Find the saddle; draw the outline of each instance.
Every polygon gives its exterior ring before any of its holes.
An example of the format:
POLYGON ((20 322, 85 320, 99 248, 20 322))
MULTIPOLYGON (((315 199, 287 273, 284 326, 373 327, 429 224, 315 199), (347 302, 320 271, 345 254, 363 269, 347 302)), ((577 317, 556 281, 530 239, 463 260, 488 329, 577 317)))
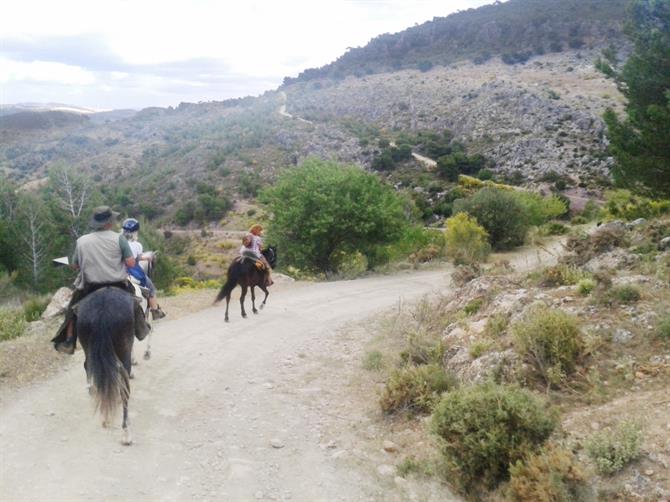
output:
POLYGON ((235 259, 238 263, 252 262, 258 270, 262 272, 266 270, 266 265, 259 259, 254 255, 247 254, 243 254, 235 259))

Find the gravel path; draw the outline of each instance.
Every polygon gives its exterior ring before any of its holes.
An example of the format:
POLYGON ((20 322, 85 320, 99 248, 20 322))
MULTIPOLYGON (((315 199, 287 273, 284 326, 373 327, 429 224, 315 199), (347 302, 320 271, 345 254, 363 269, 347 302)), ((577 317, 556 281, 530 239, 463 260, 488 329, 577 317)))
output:
POLYGON ((4 500, 317 500, 384 500, 389 480, 357 465, 366 456, 352 448, 336 456, 338 446, 352 442, 349 423, 357 418, 348 411, 346 396, 338 396, 338 385, 348 377, 336 358, 324 367, 322 355, 338 355, 346 323, 363 319, 398 302, 401 297, 408 301, 447 285, 445 271, 427 271, 345 282, 312 284, 275 290, 263 314, 243 321, 239 316, 238 304, 231 305, 231 323, 224 324, 221 306, 158 325, 152 343, 153 357, 135 368, 130 408, 135 445, 122 448, 118 423, 108 431, 101 428, 99 419, 92 416, 82 367, 83 357, 80 351, 65 371, 48 381, 4 397, 0 415, 0 436, 3 446, 0 492, 4 500), (329 389, 317 384, 324 376, 338 384, 329 389))

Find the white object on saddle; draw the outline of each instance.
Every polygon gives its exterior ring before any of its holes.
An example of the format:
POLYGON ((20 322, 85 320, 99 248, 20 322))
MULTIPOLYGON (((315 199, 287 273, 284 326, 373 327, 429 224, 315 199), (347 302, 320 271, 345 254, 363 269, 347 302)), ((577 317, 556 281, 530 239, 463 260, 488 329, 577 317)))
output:
POLYGON ((145 273, 148 273, 149 265, 154 259, 157 253, 156 253, 152 251, 144 251, 142 254, 142 259, 138 260, 139 263, 141 268, 143 269, 145 273))
POLYGON ((52 262, 56 265, 64 265, 66 266, 70 264, 69 262, 69 258, 66 256, 62 257, 60 257, 52 260, 52 262))

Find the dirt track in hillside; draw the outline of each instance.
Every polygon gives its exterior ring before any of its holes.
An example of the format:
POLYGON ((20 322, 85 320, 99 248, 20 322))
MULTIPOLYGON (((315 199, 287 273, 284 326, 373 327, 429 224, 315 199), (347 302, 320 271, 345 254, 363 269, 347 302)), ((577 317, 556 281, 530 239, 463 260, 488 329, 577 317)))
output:
MULTIPOLYGON (((134 445, 122 447, 118 420, 111 429, 101 429, 99 417, 92 415, 80 350, 64 371, 47 381, 0 395, 0 440, 2 447, 0 498, 7 501, 30 500, 394 500, 450 498, 445 486, 412 487, 385 468, 397 461, 380 450, 383 431, 372 388, 367 396, 352 395, 350 381, 361 370, 366 324, 373 315, 449 288, 450 267, 349 281, 277 286, 261 314, 242 320, 237 301, 231 305, 231 322, 225 325, 221 305, 157 325, 152 344, 153 358, 135 367, 130 408, 134 445)), ((553 261, 553 256, 538 250, 524 250, 507 257, 518 270, 553 261)), ((548 249, 556 254, 557 243, 548 249)))

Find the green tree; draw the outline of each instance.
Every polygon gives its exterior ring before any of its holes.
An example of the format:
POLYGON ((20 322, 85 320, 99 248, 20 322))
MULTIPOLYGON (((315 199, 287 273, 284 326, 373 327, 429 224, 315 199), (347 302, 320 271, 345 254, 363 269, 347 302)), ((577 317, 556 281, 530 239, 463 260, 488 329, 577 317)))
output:
POLYGON ((486 230, 489 235, 490 242, 493 248, 499 250, 509 249, 522 244, 529 228, 528 214, 514 192, 492 188, 484 188, 468 199, 460 199, 454 202, 453 213, 464 212, 474 217, 481 226, 486 230))
POLYGON ((616 182, 640 193, 665 197, 670 197, 670 113, 670 0, 634 0, 629 8, 629 19, 626 26, 626 33, 634 45, 633 52, 620 72, 605 72, 615 75, 620 88, 627 100, 625 120, 621 121, 612 109, 606 111, 604 118, 609 130, 610 148, 617 161, 612 171, 616 182))
POLYGON ((6 179, 0 177, 0 272, 2 270, 11 272, 17 268, 18 264, 17 242, 15 218, 18 202, 18 197, 15 185, 6 179))
POLYGON ((362 252, 374 265, 375 251, 379 246, 396 241, 400 238, 408 223, 402 199, 388 186, 384 184, 374 175, 365 172, 358 167, 310 158, 297 168, 285 170, 279 177, 275 186, 265 189, 261 194, 261 200, 267 205, 272 217, 267 238, 277 244, 284 262, 298 267, 321 271, 331 270, 338 252, 362 252))

